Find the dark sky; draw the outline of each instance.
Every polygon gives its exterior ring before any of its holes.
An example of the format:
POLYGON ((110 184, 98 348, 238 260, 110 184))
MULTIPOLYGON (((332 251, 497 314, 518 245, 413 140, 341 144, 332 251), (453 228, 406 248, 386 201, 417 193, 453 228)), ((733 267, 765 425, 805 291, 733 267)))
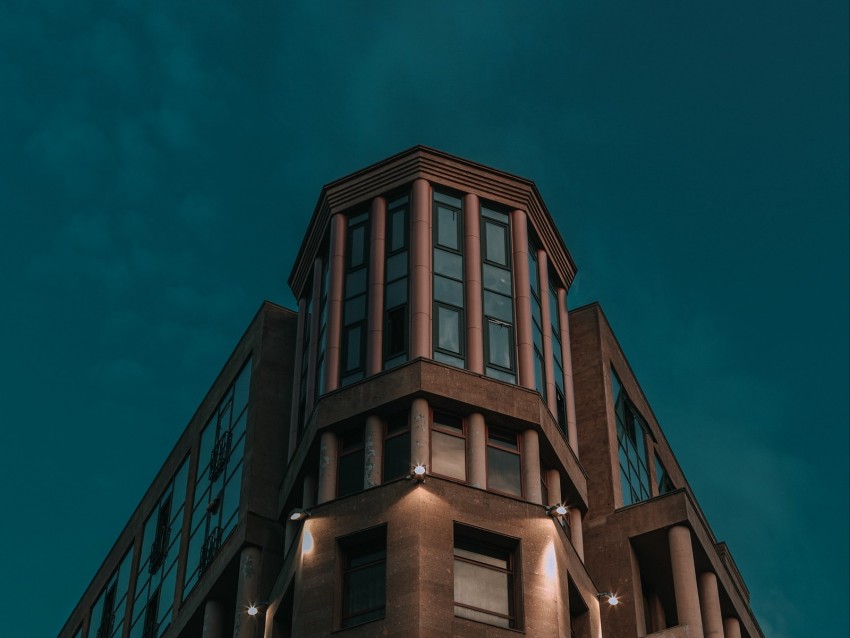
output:
POLYGON ((727 541, 752 593, 752 604, 768 637, 848 635, 848 14, 843 0, 492 2, 111 2, 5 0, 0 6, 0 321, 4 365, 0 381, 0 469, 3 635, 55 636, 263 298, 293 306, 285 281, 322 184, 416 144, 425 144, 535 180, 580 268, 569 305, 600 301, 719 539, 727 541))

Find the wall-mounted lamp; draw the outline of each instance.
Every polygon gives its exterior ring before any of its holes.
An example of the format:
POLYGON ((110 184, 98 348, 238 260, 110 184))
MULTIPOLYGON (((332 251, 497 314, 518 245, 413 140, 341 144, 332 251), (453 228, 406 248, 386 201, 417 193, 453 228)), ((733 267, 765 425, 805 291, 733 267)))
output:
POLYGON ((426 467, 422 464, 417 464, 413 469, 411 473, 406 478, 415 480, 418 482, 424 482, 426 475, 426 467))
POLYGON ((613 593, 608 592, 597 593, 597 597, 604 599, 609 605, 614 606, 619 605, 620 601, 617 595, 613 593))
POLYGON ((268 601, 262 601, 264 602, 259 602, 248 605, 246 609, 246 614, 253 617, 259 614, 260 608, 268 605, 268 601))
POLYGON ((311 516, 311 512, 300 508, 296 508, 291 512, 289 516, 289 520, 294 521, 300 521, 305 519, 311 516))
POLYGON ((551 516, 556 517, 563 517, 567 515, 569 511, 565 505, 561 504, 556 504, 558 505, 553 505, 546 508, 546 513, 551 516))

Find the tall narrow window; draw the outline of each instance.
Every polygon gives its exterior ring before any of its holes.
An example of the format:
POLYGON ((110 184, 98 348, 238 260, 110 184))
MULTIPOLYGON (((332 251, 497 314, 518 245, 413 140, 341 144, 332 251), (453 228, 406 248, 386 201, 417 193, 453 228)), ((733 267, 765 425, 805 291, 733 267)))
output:
POLYGON ((513 302, 512 295, 512 278, 510 256, 510 228, 508 215, 485 206, 481 206, 481 228, 484 326, 485 370, 487 376, 512 383, 516 381, 513 302))
POLYGON ((410 429, 407 411, 392 416, 387 420, 383 456, 383 483, 409 474, 411 469, 410 454, 410 429))
POLYGON ((431 471, 436 474, 464 481, 466 480, 466 436, 463 418, 439 412, 434 412, 431 437, 431 471))
POLYGON ((330 268, 329 263, 329 250, 325 251, 326 256, 323 262, 321 287, 318 305, 319 319, 318 324, 317 347, 316 375, 315 380, 315 396, 318 397, 325 393, 325 361, 326 341, 327 337, 326 333, 328 317, 328 299, 330 268))
POLYGON ((518 628, 516 557, 516 541, 482 531, 464 527, 456 524, 454 547, 454 612, 456 616, 505 628, 518 628))
POLYGON ((657 454, 655 454, 655 465, 657 486, 659 495, 663 495, 676 489, 669 474, 657 454))
POLYGON ((338 540, 342 569, 341 597, 342 603, 340 622, 342 629, 385 617, 386 602, 386 527, 382 527, 338 540))
POLYGON ((435 190, 433 210, 434 239, 433 256, 433 292, 434 302, 433 315, 434 359, 461 368, 465 367, 465 322, 463 309, 464 305, 462 234, 463 224, 462 202, 459 198, 435 190))
MULTIPOLYGON (((314 299, 311 298, 306 305, 306 311, 303 323, 303 336, 301 344, 301 361, 299 398, 298 421, 297 434, 299 439, 306 425, 307 417, 306 411, 307 391, 307 385, 310 363, 310 342, 312 318, 314 299)), ((312 286, 308 283, 307 287, 311 290, 312 286)))
POLYGON ((623 504, 627 505, 650 498, 650 484, 647 466, 647 448, 645 438, 646 426, 627 396, 619 379, 612 369, 611 374, 611 381, 617 425, 618 454, 622 488, 623 504))
POLYGON ((567 434, 567 420, 564 381, 562 345, 560 330, 561 326, 560 319, 560 307, 558 293, 559 281, 554 273, 550 268, 548 275, 548 288, 553 357, 556 400, 556 417, 562 433, 567 434))
POLYGON ((408 270, 409 266, 408 235, 408 197, 404 196, 388 204, 386 242, 384 324, 384 368, 389 369, 407 361, 409 336, 408 323, 408 270))
POLYGON ((369 213, 366 212, 349 218, 348 225, 346 259, 345 296, 343 311, 343 324, 341 358, 341 385, 345 385, 363 378, 365 373, 366 345, 366 332, 369 246, 369 213))
POLYGON ((365 452, 364 443, 364 430, 362 426, 347 431, 341 435, 339 453, 337 496, 341 497, 358 492, 364 489, 365 452))
POLYGON ((120 565, 112 575, 92 608, 89 635, 95 638, 114 638, 123 634, 125 616, 127 609, 127 595, 131 572, 131 565, 133 552, 132 548, 127 551, 120 565))
POLYGON ((521 459, 519 441, 516 433, 495 428, 488 428, 487 451, 487 485, 488 489, 522 497, 521 459))
POLYGON ((538 249, 533 241, 529 241, 528 252, 528 262, 531 297, 532 332, 534 355, 534 364, 535 386, 545 401, 546 397, 545 374, 542 324, 543 326, 542 309, 540 295, 540 283, 539 264, 537 254, 538 249))

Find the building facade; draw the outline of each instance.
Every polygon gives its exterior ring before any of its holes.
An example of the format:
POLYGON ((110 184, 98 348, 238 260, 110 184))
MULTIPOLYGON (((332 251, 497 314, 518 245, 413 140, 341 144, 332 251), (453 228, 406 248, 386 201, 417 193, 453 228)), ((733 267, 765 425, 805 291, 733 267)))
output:
POLYGON ((753 638, 762 635, 748 604, 748 593, 725 544, 716 541, 600 309, 596 304, 567 313, 567 294, 577 270, 533 182, 430 149, 419 146, 324 186, 289 279, 298 312, 264 303, 62 630, 60 638, 258 637, 365 636, 659 636, 753 638))

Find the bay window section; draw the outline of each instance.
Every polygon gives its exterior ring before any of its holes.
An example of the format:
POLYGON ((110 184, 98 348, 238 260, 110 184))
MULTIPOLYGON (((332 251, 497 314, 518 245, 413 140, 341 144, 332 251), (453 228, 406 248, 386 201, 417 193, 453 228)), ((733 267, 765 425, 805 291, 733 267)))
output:
POLYGON ((341 349, 341 376, 340 385, 346 385, 364 378, 366 354, 366 326, 369 248, 369 214, 367 212, 349 218, 348 223, 346 254, 346 269, 343 314, 343 327, 341 349))
POLYGON ((384 320, 384 346, 383 351, 384 369, 390 369, 406 361, 408 357, 409 329, 408 299, 409 253, 408 197, 404 196, 388 204, 386 243, 384 320))
POLYGON ((532 326, 533 354, 535 383, 535 387, 546 402, 545 371, 543 351, 542 306, 540 298, 540 287, 539 264, 537 253, 538 249, 532 240, 528 247, 528 264, 531 296, 530 302, 531 306, 532 326))
POLYGON ((411 472, 410 451, 411 442, 410 437, 409 416, 407 412, 402 412, 387 419, 383 453, 383 472, 382 481, 387 482, 407 475, 411 472))
POLYGON ((488 428, 487 447, 487 489, 519 497, 522 496, 521 454, 518 435, 512 432, 495 428, 488 428))
POLYGON ((549 287, 548 288, 554 371, 556 402, 556 416, 559 428, 566 436, 567 432, 567 420, 564 381, 563 358, 560 325, 560 317, 558 295, 559 282, 554 273, 550 268, 548 276, 549 287))
POLYGON ((466 439, 465 424, 462 417, 434 411, 432 419, 431 444, 431 473, 463 481, 467 481, 466 456, 466 439))
POLYGON ((647 448, 645 438, 646 426, 627 396, 618 377, 612 368, 611 373, 611 382, 617 426, 618 454, 622 490, 623 506, 649 499, 651 493, 649 475, 647 468, 647 448))
POLYGON ((364 430, 362 426, 348 431, 341 435, 339 448, 337 497, 341 497, 364 490, 365 453, 364 440, 364 430))
POLYGON ((483 206, 481 210, 482 274, 483 283, 484 340, 485 372, 487 376, 512 383, 516 382, 512 277, 510 259, 510 228, 508 215, 483 206))
POLYGON ((123 635, 124 623, 127 607, 127 596, 130 579, 131 565, 133 552, 132 547, 126 553, 119 566, 112 575, 93 606, 91 611, 89 635, 99 638, 113 638, 123 635))
POLYGON ((465 336, 464 301, 462 236, 463 222, 462 204, 461 199, 435 190, 433 210, 434 239, 433 252, 433 334, 434 346, 433 359, 461 368, 465 367, 465 336))

